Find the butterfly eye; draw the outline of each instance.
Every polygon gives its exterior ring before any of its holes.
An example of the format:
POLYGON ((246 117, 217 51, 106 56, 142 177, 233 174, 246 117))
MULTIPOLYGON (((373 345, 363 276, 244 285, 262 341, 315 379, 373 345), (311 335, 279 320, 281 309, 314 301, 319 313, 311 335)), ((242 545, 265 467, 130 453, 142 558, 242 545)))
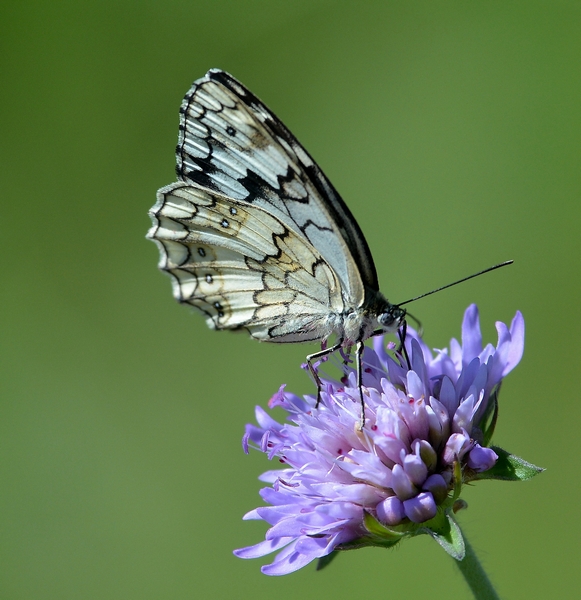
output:
POLYGON ((387 309, 378 316, 378 323, 387 331, 392 331, 399 328, 405 319, 406 313, 405 309, 401 309, 400 307, 393 305, 389 305, 387 309))

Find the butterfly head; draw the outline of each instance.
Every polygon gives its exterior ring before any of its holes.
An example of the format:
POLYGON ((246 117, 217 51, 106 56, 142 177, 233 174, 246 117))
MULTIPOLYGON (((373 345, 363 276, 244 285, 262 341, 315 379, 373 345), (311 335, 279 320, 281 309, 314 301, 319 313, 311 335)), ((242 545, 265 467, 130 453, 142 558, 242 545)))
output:
POLYGON ((387 303, 382 312, 378 315, 377 320, 378 323, 385 333, 391 333, 397 330, 404 324, 406 315, 407 314, 406 309, 400 307, 400 306, 387 303))

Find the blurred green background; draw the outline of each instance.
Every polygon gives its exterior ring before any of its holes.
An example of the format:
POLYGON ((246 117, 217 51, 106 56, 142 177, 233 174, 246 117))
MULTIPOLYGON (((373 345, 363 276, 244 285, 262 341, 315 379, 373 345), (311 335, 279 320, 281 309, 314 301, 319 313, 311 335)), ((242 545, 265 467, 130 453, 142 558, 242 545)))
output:
POLYGON ((406 542, 396 552, 371 549, 342 554, 329 569, 317 574, 313 565, 285 578, 260 575, 260 561, 234 559, 231 549, 259 542, 267 526, 261 522, 241 522, 242 514, 260 504, 258 474, 272 466, 261 454, 243 455, 240 443, 244 425, 282 383, 300 394, 314 389, 299 363, 317 346, 280 346, 256 343, 241 335, 214 332, 171 298, 169 279, 157 271, 157 249, 144 238, 156 189, 173 181, 179 105, 191 82, 212 67, 225 68, 264 100, 313 154, 355 214, 373 251, 383 291, 395 303, 506 259, 516 264, 418 302, 411 311, 423 320, 429 345, 441 347, 459 333, 463 310, 471 302, 479 303, 485 338, 496 343, 494 320, 509 321, 519 308, 528 324, 525 357, 503 388, 495 443, 549 470, 528 483, 482 482, 465 492, 469 507, 458 519, 504 598, 572 597, 579 588, 579 478, 573 477, 580 413, 574 378, 579 370, 581 131, 581 3, 570 1, 349 2, 320 0, 52 2, 5 2, 0 9, 0 168, 2 188, 0 491, 0 597, 8 599, 91 599, 360 597, 461 598, 470 596, 451 559, 426 537, 406 542))

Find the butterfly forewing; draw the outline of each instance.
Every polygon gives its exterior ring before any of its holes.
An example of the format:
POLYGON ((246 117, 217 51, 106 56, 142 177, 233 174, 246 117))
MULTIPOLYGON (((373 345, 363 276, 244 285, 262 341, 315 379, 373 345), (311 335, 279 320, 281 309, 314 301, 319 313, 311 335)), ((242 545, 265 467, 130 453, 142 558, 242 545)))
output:
POLYGON ((181 104, 180 131, 177 149, 177 173, 180 180, 213 190, 231 198, 259 206, 275 216, 290 229, 303 236, 320 252, 341 281, 344 293, 356 307, 364 302, 365 289, 378 290, 376 271, 365 239, 354 218, 331 184, 307 152, 274 114, 238 81, 222 71, 212 69, 205 77, 195 82, 181 104))

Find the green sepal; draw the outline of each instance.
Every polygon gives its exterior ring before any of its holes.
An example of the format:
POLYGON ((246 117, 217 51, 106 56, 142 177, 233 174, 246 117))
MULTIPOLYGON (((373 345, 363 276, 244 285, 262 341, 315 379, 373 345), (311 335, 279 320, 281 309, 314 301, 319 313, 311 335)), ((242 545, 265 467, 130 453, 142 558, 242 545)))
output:
POLYGON ((400 525, 393 527, 388 527, 379 522, 374 516, 366 511, 364 511, 363 523, 368 533, 359 538, 337 546, 337 550, 348 550, 360 548, 368 546, 376 546, 385 548, 389 548, 394 546, 411 533, 408 525, 400 525))
POLYGON ((456 460, 453 464, 454 486, 453 491, 453 495, 451 499, 451 504, 459 498, 461 491, 463 479, 462 472, 462 468, 460 462, 456 460))
POLYGON ((382 539, 386 539, 394 542, 398 541, 405 536, 405 531, 398 531, 398 526, 395 528, 391 528, 383 524, 374 517, 371 513, 364 511, 364 524, 369 533, 373 536, 376 536, 382 539))
POLYGON ((363 523, 368 532, 364 539, 367 545, 372 545, 384 547, 391 547, 395 545, 409 533, 401 526, 389 527, 383 524, 374 517, 371 513, 364 511, 363 523))
POLYGON ((501 383, 493 388, 489 397, 486 410, 479 423, 478 426, 482 433, 482 442, 479 443, 484 447, 488 447, 492 438, 495 429, 498 416, 498 396, 500 391, 501 383))
POLYGON ((429 535, 451 556, 457 560, 462 561, 465 555, 465 546, 461 530, 451 514, 447 513, 441 513, 442 518, 438 519, 438 524, 435 519, 430 521, 430 526, 422 529, 417 533, 425 533, 429 535))
POLYGON ((479 480, 492 479, 510 481, 524 481, 530 479, 544 470, 544 469, 536 466, 498 447, 491 446, 491 449, 498 455, 498 459, 496 463, 492 468, 480 473, 474 473, 472 480, 479 480))

